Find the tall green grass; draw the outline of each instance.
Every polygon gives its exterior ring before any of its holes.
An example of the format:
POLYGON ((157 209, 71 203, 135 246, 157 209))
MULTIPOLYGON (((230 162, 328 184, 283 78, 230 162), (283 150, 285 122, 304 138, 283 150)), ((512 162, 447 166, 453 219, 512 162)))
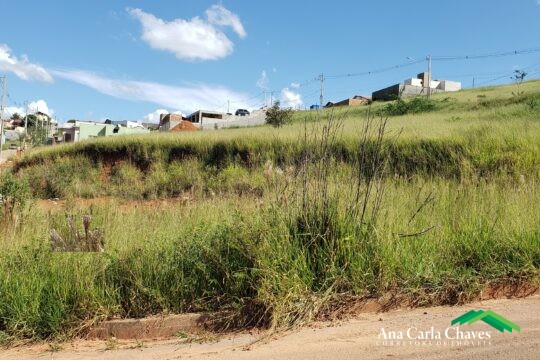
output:
POLYGON ((68 336, 81 333, 95 321, 111 316, 138 317, 165 312, 230 311, 230 325, 261 325, 288 326, 316 315, 321 306, 338 295, 380 297, 388 293, 404 296, 421 305, 463 302, 475 296, 486 283, 515 281, 538 281, 540 262, 540 194, 536 183, 508 186, 493 184, 482 186, 458 184, 452 181, 419 179, 411 182, 396 180, 388 184, 378 220, 371 231, 362 233, 345 217, 346 203, 338 204, 332 221, 333 235, 315 240, 291 228, 290 217, 275 206, 274 199, 278 194, 262 198, 218 197, 184 205, 163 203, 150 206, 113 202, 87 208, 69 205, 51 213, 33 205, 22 212, 19 225, 2 229, 0 263, 0 330, 10 337, 35 339, 68 336), (65 226, 65 213, 81 214, 93 213, 93 223, 105 227, 105 253, 54 253, 49 246, 49 230, 65 226), (416 211, 431 191, 433 199, 415 216, 416 211), (424 235, 403 237, 431 227, 424 235))

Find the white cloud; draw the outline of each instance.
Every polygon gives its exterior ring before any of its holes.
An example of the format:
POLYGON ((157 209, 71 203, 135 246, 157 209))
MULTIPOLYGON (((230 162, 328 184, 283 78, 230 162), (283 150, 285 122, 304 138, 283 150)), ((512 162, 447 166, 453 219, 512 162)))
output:
MULTIPOLYGON (((45 100, 40 99, 40 100, 33 101, 28 104, 28 114, 33 114, 39 111, 53 117, 54 109, 50 108, 45 100)), ((22 116, 26 114, 26 107, 9 106, 4 109, 3 119, 8 119, 16 113, 22 116)))
POLYGON ((39 100, 28 103, 28 112, 31 113, 35 113, 39 111, 40 112, 48 115, 51 116, 54 114, 54 110, 50 108, 49 107, 46 101, 41 99, 39 100))
POLYGON ((30 62, 26 55, 22 55, 20 59, 11 54, 11 49, 5 44, 0 44, 0 71, 11 72, 23 80, 35 80, 47 82, 52 82, 53 79, 49 72, 39 65, 30 62))
POLYGON ((220 5, 214 5, 206 11, 207 20, 196 17, 189 20, 177 19, 168 22, 140 9, 127 9, 128 13, 140 21, 143 29, 141 39, 155 49, 170 51, 175 54, 177 58, 187 60, 214 60, 228 56, 233 52, 234 44, 217 26, 230 26, 242 39, 247 35, 238 16, 220 5))
POLYGON ((159 123, 161 114, 168 114, 169 112, 168 110, 162 109, 158 109, 153 112, 146 115, 143 119, 144 122, 151 123, 159 123))
POLYGON ((269 82, 266 71, 264 69, 261 74, 261 77, 257 80, 256 85, 259 88, 263 90, 267 90, 268 88, 268 82, 269 82))
POLYGON ((205 11, 208 19, 208 22, 214 25, 221 26, 230 26, 234 31, 240 38, 246 38, 247 34, 238 16, 227 9, 221 5, 214 5, 205 11))
POLYGON ((166 107, 176 109, 185 113, 190 113, 196 110, 201 109, 211 110, 220 109, 226 106, 227 100, 246 106, 236 99, 247 99, 246 94, 241 94, 219 85, 193 84, 186 86, 178 86, 168 85, 151 82, 134 81, 114 79, 109 79, 91 72, 76 70, 55 70, 53 73, 57 76, 92 88, 104 94, 128 100, 137 101, 144 101, 154 103, 166 107))
POLYGON ((284 88, 281 92, 281 106, 284 107, 297 108, 303 104, 303 101, 301 95, 293 91, 288 88, 284 88))
POLYGON ((13 115, 16 113, 22 116, 24 116, 25 109, 21 107, 14 107, 16 106, 9 107, 9 106, 4 108, 4 111, 2 115, 2 119, 7 120, 5 119, 10 119, 12 115, 13 115))
POLYGON ((294 82, 290 84, 290 87, 296 89, 300 87, 300 85, 301 84, 297 83, 294 82))
POLYGON ((167 114, 171 113, 180 115, 185 116, 184 112, 178 111, 171 111, 164 109, 158 109, 153 112, 148 114, 143 118, 143 122, 148 123, 159 123, 160 121, 160 115, 163 114, 167 114))

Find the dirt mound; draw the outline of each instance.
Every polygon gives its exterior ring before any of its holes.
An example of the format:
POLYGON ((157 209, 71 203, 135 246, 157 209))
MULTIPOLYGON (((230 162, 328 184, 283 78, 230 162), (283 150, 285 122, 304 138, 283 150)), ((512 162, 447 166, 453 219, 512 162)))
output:
POLYGON ((192 123, 188 121, 184 120, 183 119, 180 123, 171 129, 169 130, 172 132, 195 131, 198 131, 199 129, 192 123))

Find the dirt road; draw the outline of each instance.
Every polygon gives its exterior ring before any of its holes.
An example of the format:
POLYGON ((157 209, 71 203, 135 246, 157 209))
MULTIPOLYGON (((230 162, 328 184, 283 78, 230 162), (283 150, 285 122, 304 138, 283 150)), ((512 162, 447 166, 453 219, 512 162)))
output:
POLYGON ((495 300, 484 301, 457 307, 439 307, 410 310, 401 310, 378 314, 363 314, 341 323, 319 324, 251 344, 259 337, 247 334, 225 337, 215 342, 195 343, 182 343, 178 340, 157 342, 130 342, 122 343, 81 341, 62 345, 63 349, 58 351, 49 345, 38 345, 7 350, 0 354, 1 359, 142 359, 294 359, 423 359, 528 359, 537 358, 540 351, 540 296, 536 295, 525 299, 495 300), (406 341, 398 346, 389 346, 390 342, 378 338, 383 327, 387 331, 403 331, 405 338, 407 329, 411 328, 411 334, 416 338, 420 331, 436 334, 439 330, 445 338, 445 329, 450 327, 449 337, 455 337, 458 329, 450 326, 451 320, 473 309, 492 310, 521 327, 521 332, 501 333, 482 321, 458 326, 462 334, 490 333, 489 340, 468 340, 469 345, 465 347, 465 340, 435 340, 417 343, 406 341))
POLYGON ((1 154, 0 155, 0 164, 4 163, 10 157, 15 155, 16 154, 16 150, 3 150, 1 154))

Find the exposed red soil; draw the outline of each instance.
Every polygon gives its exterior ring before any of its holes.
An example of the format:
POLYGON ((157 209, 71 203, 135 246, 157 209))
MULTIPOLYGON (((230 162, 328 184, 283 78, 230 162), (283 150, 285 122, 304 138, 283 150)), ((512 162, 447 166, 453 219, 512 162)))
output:
POLYGON ((194 131, 198 131, 199 129, 192 123, 190 121, 182 120, 180 123, 171 129, 170 130, 171 132, 175 132, 194 131))

